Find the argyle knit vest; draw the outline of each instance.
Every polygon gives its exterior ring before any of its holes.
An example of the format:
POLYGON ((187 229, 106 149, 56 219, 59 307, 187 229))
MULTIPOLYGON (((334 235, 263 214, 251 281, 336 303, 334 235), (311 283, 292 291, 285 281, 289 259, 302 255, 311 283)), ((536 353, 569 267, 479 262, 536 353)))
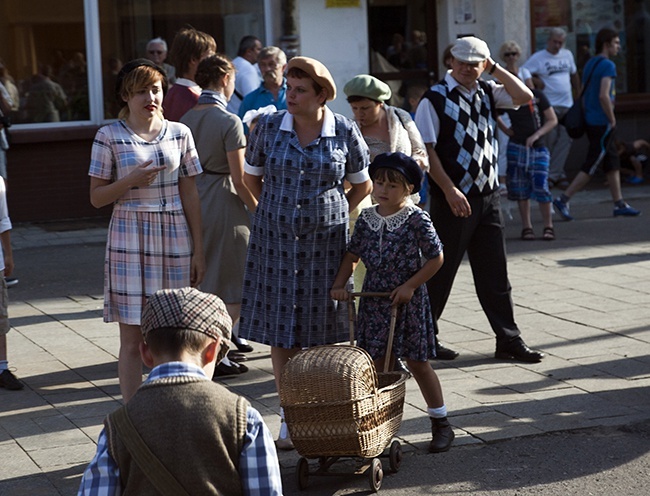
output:
MULTIPOLYGON (((243 494, 238 470, 246 429, 247 401, 214 382, 185 376, 173 376, 142 385, 125 407, 135 428, 153 453, 189 494, 234 496, 243 494)), ((132 457, 118 436, 110 414, 105 422, 109 453, 119 468, 123 496, 135 495, 140 496, 159 495, 132 457)))
POLYGON ((445 171, 456 187, 467 196, 477 196, 486 195, 496 190, 498 186, 497 162, 498 158, 498 146, 496 138, 496 108, 490 87, 483 80, 478 80, 479 86, 471 101, 455 89, 450 92, 447 83, 443 80, 428 90, 424 95, 432 104, 440 120, 440 128, 435 149, 445 171))

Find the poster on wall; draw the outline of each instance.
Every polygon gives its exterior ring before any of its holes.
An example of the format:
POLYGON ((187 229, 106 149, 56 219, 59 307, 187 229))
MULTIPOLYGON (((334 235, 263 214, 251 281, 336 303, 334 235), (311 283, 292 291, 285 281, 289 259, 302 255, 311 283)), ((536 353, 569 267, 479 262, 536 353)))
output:
POLYGON ((454 5, 454 14, 455 24, 468 24, 476 22, 475 0, 455 0, 454 5))

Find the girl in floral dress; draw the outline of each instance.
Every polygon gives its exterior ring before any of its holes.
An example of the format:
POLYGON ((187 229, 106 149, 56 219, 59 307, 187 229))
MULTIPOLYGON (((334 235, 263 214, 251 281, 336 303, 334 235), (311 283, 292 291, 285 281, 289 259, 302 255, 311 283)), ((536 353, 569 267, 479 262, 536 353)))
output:
POLYGON ((141 311, 147 297, 159 289, 199 286, 205 270, 202 246, 200 207, 195 178, 201 169, 191 132, 185 125, 165 120, 162 115, 162 100, 167 84, 165 72, 147 59, 137 59, 124 65, 117 77, 117 95, 123 107, 119 114, 120 120, 99 129, 93 143, 89 173, 91 202, 97 209, 113 203, 113 212, 109 228, 104 271, 104 322, 119 322, 120 342, 118 373, 123 400, 127 402, 142 382, 142 365, 139 348, 142 338, 140 327, 141 311))
POLYGON ((415 160, 400 152, 379 154, 370 165, 370 175, 373 180, 373 196, 378 205, 362 210, 330 293, 333 299, 343 301, 349 299, 346 284, 355 264, 361 259, 368 269, 363 287, 363 292, 390 292, 390 299, 373 297, 363 298, 359 306, 357 344, 369 352, 379 370, 383 369, 390 326, 391 305, 399 305, 394 341, 391 357, 398 356, 404 358, 418 385, 426 402, 431 420, 433 437, 428 450, 433 453, 447 451, 452 444, 454 433, 448 421, 440 381, 427 360, 435 356, 435 340, 433 322, 425 282, 437 272, 443 263, 442 245, 427 213, 415 206, 409 197, 413 191, 419 191, 423 178, 423 173, 415 160))

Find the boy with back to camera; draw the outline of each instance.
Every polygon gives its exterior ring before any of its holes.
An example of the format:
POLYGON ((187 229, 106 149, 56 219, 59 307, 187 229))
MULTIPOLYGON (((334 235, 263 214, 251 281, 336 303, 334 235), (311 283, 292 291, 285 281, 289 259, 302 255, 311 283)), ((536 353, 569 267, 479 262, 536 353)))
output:
POLYGON ((279 465, 273 439, 260 414, 244 399, 210 380, 216 365, 228 352, 232 322, 221 298, 192 288, 158 290, 149 298, 143 310, 141 326, 144 340, 140 347, 143 362, 152 369, 147 379, 127 404, 108 416, 99 438, 96 454, 85 471, 78 495, 159 494, 282 495, 279 465), (138 454, 149 450, 153 455, 153 461, 144 459, 138 454))

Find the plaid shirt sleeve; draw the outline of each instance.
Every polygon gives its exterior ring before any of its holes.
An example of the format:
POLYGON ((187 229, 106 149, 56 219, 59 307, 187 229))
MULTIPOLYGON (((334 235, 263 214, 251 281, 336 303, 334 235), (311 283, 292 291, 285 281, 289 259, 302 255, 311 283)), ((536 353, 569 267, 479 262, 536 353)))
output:
POLYGON ((259 412, 250 406, 247 410, 247 424, 245 441, 240 460, 240 475, 244 494, 251 496, 282 495, 282 484, 278 458, 273 439, 259 412))
POLYGON ((107 440, 104 428, 100 434, 98 441, 96 454, 89 464, 84 473, 82 479, 77 496, 119 496, 121 492, 119 469, 117 465, 111 457, 108 452, 107 440))

